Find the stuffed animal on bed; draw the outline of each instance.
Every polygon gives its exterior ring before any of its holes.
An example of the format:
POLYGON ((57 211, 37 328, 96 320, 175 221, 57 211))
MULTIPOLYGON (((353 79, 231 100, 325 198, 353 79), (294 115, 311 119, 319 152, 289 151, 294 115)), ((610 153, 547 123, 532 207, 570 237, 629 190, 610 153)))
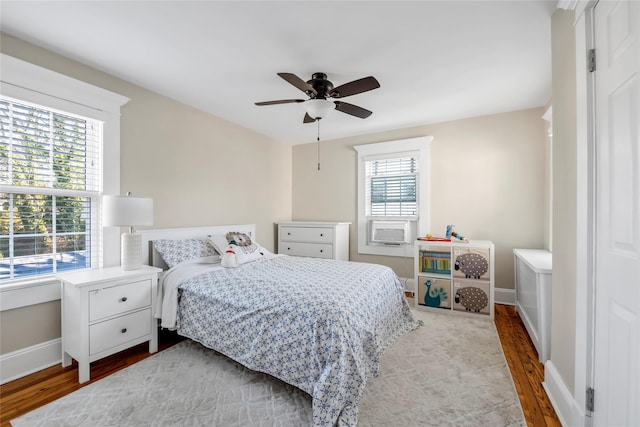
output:
POLYGON ((224 267, 236 267, 241 264, 259 259, 263 256, 261 249, 258 245, 252 242, 250 236, 244 233, 238 232, 227 232, 226 237, 229 244, 222 257, 221 265, 224 267))

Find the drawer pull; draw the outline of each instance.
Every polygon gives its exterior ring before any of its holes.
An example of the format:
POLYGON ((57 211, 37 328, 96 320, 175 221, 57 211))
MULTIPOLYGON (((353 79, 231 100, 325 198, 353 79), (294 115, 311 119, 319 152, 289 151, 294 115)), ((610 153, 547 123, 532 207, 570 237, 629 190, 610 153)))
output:
POLYGON ((123 334, 127 332, 127 328, 123 328, 121 331, 122 334, 123 332, 123 334))
POLYGON ((320 252, 323 253, 323 250, 321 248, 320 252))
POLYGON ((288 231, 287 235, 291 235, 290 231, 289 233, 288 231))
POLYGON ((127 297, 125 296, 126 297, 122 297, 120 300, 120 302, 125 302, 127 301, 127 297))
POLYGON ((322 234, 321 232, 320 237, 323 237, 323 233, 322 234))
POLYGON ((290 246, 289 248, 288 246, 287 250, 291 250, 290 246))

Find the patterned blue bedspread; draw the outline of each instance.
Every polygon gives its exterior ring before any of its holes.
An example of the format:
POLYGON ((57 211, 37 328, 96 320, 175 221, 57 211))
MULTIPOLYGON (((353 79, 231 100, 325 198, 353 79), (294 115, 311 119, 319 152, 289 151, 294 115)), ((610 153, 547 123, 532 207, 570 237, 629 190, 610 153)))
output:
POLYGON ((178 333, 224 354, 251 369, 267 373, 299 388, 312 396, 314 426, 356 425, 359 401, 367 381, 378 374, 379 359, 387 347, 403 334, 422 324, 413 318, 404 296, 403 287, 391 269, 382 265, 286 256, 267 259, 200 275, 180 285, 180 299, 178 311, 178 333))

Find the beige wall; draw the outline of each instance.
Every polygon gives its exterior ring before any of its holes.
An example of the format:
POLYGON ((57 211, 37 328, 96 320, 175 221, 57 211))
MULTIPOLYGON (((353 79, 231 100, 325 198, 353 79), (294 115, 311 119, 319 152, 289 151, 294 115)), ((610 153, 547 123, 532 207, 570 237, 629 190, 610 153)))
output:
POLYGON ((447 224, 454 224, 460 233, 472 239, 492 240, 496 247, 496 288, 513 288, 513 248, 544 248, 545 145, 546 141, 545 125, 542 118, 545 108, 534 109, 436 124, 364 136, 321 142, 321 171, 316 170, 317 144, 298 145, 293 147, 293 220, 331 220, 352 222, 350 252, 351 260, 376 262, 390 266, 401 277, 413 277, 412 259, 405 258, 361 255, 357 254, 357 237, 355 224, 357 220, 356 187, 357 157, 353 145, 365 144, 428 135, 435 137, 430 150, 431 182, 431 232, 435 235, 444 235, 447 224))
POLYGON ((0 354, 5 354, 36 344, 53 340, 61 336, 61 327, 60 316, 61 304, 59 300, 34 305, 27 307, 7 310, 0 313, 0 350, 0 354), (35 319, 43 320, 48 323, 39 326, 34 323, 35 319))
POLYGON ((577 184, 576 179, 577 165, 576 102, 576 76, 574 18, 574 11, 557 10, 552 17, 552 61, 553 142, 553 257, 552 304, 551 360, 569 390, 573 393, 575 370, 576 304, 576 220, 577 212, 576 204, 577 184))
MULTIPOLYGON (((275 244, 273 222, 291 219, 291 147, 244 128, 75 62, 2 33, 0 50, 4 53, 123 95, 131 99, 121 110, 121 192, 130 191, 137 195, 152 196, 155 206, 154 228, 184 227, 223 224, 256 223, 258 241, 271 250, 275 244)), ((59 310, 42 311, 33 306, 0 313, 0 321, 3 325, 0 347, 2 353, 42 342, 42 336, 52 339, 60 336, 60 321, 59 310), (11 327, 16 319, 21 319, 19 338, 11 327)), ((216 96, 213 88, 211 96, 216 96)))

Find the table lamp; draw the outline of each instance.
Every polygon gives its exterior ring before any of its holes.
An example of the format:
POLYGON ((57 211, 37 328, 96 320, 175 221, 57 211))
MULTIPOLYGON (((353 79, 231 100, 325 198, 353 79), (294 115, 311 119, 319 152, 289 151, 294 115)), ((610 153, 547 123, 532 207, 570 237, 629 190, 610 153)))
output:
POLYGON ((142 236, 134 231, 134 226, 145 226, 153 224, 153 199, 140 197, 131 197, 130 191, 126 196, 106 195, 102 197, 103 205, 103 226, 124 226, 129 227, 129 232, 121 234, 121 264, 122 270, 135 270, 141 268, 142 264, 142 236))

